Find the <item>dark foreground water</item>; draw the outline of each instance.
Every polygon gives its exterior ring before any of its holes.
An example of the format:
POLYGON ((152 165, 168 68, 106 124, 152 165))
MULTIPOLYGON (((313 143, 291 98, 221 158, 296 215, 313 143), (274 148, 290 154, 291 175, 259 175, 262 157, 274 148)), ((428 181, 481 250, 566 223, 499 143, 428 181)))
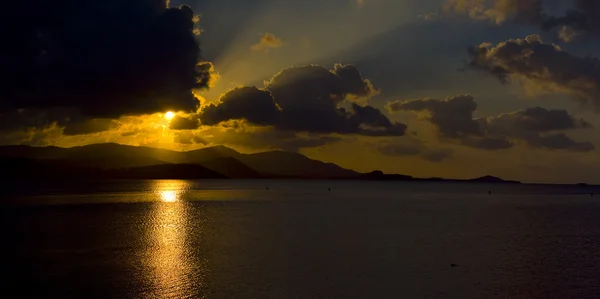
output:
POLYGON ((264 181, 127 181, 86 183, 67 185, 28 183, 2 185, 2 281, 2 295, 14 298, 302 298, 598 298, 600 293, 600 197, 590 197, 591 189, 582 187, 508 186, 420 183, 264 181))

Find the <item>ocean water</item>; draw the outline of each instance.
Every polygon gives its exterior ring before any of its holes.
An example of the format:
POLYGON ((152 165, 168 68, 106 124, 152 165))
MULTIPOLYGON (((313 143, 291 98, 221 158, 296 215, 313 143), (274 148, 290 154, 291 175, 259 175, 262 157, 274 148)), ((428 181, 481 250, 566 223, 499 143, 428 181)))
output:
POLYGON ((122 181, 61 184, 36 182, 0 183, 2 202, 2 280, 0 284, 3 296, 25 298, 409 298, 600 298, 600 191, 589 187, 564 186, 482 185, 433 183, 330 181, 266 181, 207 180, 203 181, 122 181))

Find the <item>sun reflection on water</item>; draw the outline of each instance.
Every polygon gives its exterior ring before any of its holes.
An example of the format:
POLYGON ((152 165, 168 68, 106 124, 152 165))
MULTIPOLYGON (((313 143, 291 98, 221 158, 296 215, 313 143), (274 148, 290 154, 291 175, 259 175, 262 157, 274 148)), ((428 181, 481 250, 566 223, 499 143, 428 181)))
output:
POLYGON ((162 201, 167 202, 176 202, 177 200, 177 195, 176 191, 168 190, 166 191, 162 191, 160 192, 161 198, 162 201))
POLYGON ((153 185, 154 193, 158 195, 160 201, 155 206, 149 232, 149 237, 152 245, 148 252, 149 279, 152 283, 154 295, 160 298, 167 297, 179 298, 188 297, 193 290, 189 289, 190 283, 189 279, 194 276, 191 266, 191 254, 187 244, 187 238, 189 221, 187 207, 183 197, 190 184, 185 181, 154 181, 153 185))
POLYGON ((190 183, 186 181, 172 180, 161 180, 153 182, 152 188, 154 191, 154 193, 158 195, 160 201, 169 203, 173 203, 181 200, 181 198, 187 191, 189 187, 190 183))

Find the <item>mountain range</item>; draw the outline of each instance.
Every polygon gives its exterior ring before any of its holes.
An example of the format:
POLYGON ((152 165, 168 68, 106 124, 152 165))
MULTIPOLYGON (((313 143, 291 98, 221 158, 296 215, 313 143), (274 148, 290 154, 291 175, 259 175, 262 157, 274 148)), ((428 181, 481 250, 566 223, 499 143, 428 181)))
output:
MULTIPOLYGON (((34 147, 22 145, 8 146, 0 146, 0 166, 4 171, 0 172, 0 177, 5 179, 32 178, 46 179, 83 178, 171 179, 233 178, 238 179, 280 178, 392 180, 402 181, 425 180, 439 181, 443 179, 419 179, 404 175, 389 175, 379 171, 363 174, 333 164, 311 159, 298 153, 279 151, 273 151, 250 154, 240 153, 223 145, 185 152, 147 147, 132 146, 110 143, 103 143, 69 148, 53 147, 34 147)), ((511 182, 489 176, 468 181, 477 182, 498 183, 511 182)))
MULTIPOLYGON (((147 177, 143 173, 164 171, 167 177, 171 178, 170 173, 187 172, 194 166, 199 178, 304 178, 317 179, 358 177, 360 174, 333 164, 310 159, 298 153, 279 151, 264 152, 253 154, 244 154, 224 146, 219 146, 184 152, 153 148, 104 143, 71 148, 49 147, 34 147, 21 145, 13 146, 0 146, 0 167, 11 170, 6 175, 38 176, 33 173, 57 172, 57 175, 64 175, 68 172, 86 171, 92 175, 106 174, 121 177, 147 177)), ((157 174, 152 177, 161 177, 157 174)))

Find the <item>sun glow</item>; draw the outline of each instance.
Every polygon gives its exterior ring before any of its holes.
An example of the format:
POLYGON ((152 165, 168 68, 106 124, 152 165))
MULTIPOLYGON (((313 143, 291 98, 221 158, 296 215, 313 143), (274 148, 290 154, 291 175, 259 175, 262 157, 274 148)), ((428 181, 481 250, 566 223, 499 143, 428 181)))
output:
POLYGON ((171 111, 169 111, 165 113, 164 117, 168 120, 170 120, 174 118, 175 117, 175 113, 171 111))

